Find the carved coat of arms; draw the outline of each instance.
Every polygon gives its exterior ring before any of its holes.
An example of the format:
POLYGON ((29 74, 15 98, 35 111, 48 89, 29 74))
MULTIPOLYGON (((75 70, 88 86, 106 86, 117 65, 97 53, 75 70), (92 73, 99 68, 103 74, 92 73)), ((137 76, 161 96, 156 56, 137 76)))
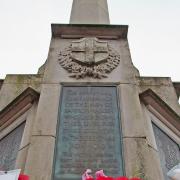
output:
POLYGON ((70 46, 65 49, 65 50, 60 52, 59 57, 59 62, 63 68, 67 70, 70 74, 70 77, 73 77, 78 79, 81 78, 87 77, 87 76, 95 78, 103 78, 107 77, 107 73, 109 73, 118 66, 119 62, 120 62, 120 58, 119 54, 110 47, 106 41, 101 41, 96 38, 88 37, 90 38, 83 38, 77 41, 73 41, 70 46))

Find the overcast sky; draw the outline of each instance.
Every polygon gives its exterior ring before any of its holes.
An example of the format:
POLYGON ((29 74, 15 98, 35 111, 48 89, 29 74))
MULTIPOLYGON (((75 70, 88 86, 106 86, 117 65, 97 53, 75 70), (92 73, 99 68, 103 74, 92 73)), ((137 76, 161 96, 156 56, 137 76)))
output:
MULTIPOLYGON (((171 77, 173 81, 180 81, 180 0, 109 0, 109 7, 111 24, 124 24, 129 25, 129 31, 128 36, 133 63, 139 69, 141 76, 158 76, 171 77)), ((0 78, 5 78, 5 74, 35 74, 40 66, 44 63, 47 57, 51 34, 50 23, 68 23, 71 9, 72 0, 0 0, 0 78)))

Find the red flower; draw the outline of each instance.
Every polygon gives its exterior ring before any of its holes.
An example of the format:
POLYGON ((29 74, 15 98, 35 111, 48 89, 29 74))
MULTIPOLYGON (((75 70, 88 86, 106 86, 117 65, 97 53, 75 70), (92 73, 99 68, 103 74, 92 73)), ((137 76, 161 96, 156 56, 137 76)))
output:
POLYGON ((116 177, 118 178, 114 178, 114 180, 130 180, 126 177, 116 177))
POLYGON ((139 178, 132 178, 129 180, 142 180, 139 178))
POLYGON ((29 180, 29 177, 26 175, 20 174, 18 180, 29 180))
POLYGON ((89 177, 85 180, 94 180, 94 178, 93 177, 89 177))
POLYGON ((97 179, 95 180, 115 180, 111 177, 107 176, 100 176, 95 178, 97 179))

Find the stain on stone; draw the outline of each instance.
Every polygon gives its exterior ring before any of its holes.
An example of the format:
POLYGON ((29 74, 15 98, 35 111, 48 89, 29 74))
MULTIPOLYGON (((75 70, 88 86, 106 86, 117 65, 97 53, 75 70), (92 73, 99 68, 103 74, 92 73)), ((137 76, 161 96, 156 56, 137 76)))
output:
POLYGON ((147 176, 146 175, 146 171, 145 166, 146 168, 145 161, 146 161, 143 154, 144 152, 144 147, 142 146, 142 142, 140 141, 143 141, 139 139, 135 139, 135 140, 137 147, 136 153, 138 158, 137 157, 137 162, 135 162, 135 166, 133 172, 133 177, 138 177, 144 180, 148 180, 147 176))

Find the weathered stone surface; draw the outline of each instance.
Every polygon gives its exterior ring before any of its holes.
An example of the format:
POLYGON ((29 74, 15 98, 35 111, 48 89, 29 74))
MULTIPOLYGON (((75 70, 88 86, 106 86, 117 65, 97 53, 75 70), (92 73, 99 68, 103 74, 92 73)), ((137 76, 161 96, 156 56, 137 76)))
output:
POLYGON ((110 24, 108 8, 107 4, 107 0, 90 0, 92 1, 86 0, 74 0, 73 2, 71 14, 70 23, 73 24, 110 24))
POLYGON ((51 178, 52 169, 53 165, 53 158, 54 150, 55 138, 51 136, 34 136, 32 137, 31 138, 31 143, 29 149, 25 168, 24 173, 29 175, 31 179, 32 180, 50 180, 51 178))
POLYGON ((25 147, 30 144, 30 139, 32 132, 33 123, 36 115, 37 105, 37 103, 34 103, 34 104, 28 111, 24 120, 25 120, 25 125, 24 132, 22 137, 21 144, 19 149, 23 149, 25 147))
MULTIPOLYGON (((116 84, 118 87, 120 107, 119 109, 121 117, 124 147, 125 166, 126 176, 138 176, 145 180, 163 180, 156 144, 154 141, 154 135, 149 117, 145 115, 146 109, 139 99, 139 93, 149 88, 158 94, 162 99, 166 103, 180 116, 180 107, 178 103, 178 99, 174 88, 170 78, 151 78, 139 77, 139 73, 132 63, 127 37, 128 26, 121 26, 101 25, 98 23, 109 24, 109 18, 106 0, 75 0, 74 3, 79 3, 73 5, 71 23, 91 23, 99 25, 77 25, 73 24, 67 25, 52 25, 52 38, 49 51, 48 58, 44 66, 40 67, 38 75, 8 75, 2 82, 0 79, 0 111, 29 86, 41 93, 39 102, 35 105, 27 112, 25 129, 21 145, 16 164, 16 168, 21 168, 26 174, 30 175, 30 180, 52 180, 51 176, 53 168, 53 160, 58 114, 59 98, 61 90, 61 84, 92 85, 93 83, 98 86, 103 85, 109 85, 116 84), (79 40, 87 37, 98 38, 103 41, 107 41, 108 45, 117 51, 120 56, 120 61, 116 68, 108 74, 108 78, 96 79, 88 76, 83 79, 74 79, 70 77, 67 71, 60 66, 58 60, 60 51, 62 51, 67 47, 75 40, 79 40)), ((106 133, 111 128, 107 127, 104 137, 108 137, 106 133)), ((74 139, 72 136, 71 145, 74 139)), ((69 127, 75 127, 70 124, 69 127)), ((90 150, 94 151, 94 147, 90 150)), ((99 57, 102 59, 103 55, 99 57)), ((9 130, 10 126, 6 128, 9 130)))
POLYGON ((8 104, 24 91, 26 88, 31 87, 37 91, 38 93, 40 90, 40 89, 42 77, 41 75, 7 75, 3 83, 2 87, 0 91, 0 110, 1 110, 8 104))
POLYGON ((25 166, 26 164, 27 156, 29 148, 29 145, 28 145, 22 149, 21 148, 18 152, 18 156, 17 156, 15 168, 17 169, 21 169, 22 174, 24 171, 25 166))
POLYGON ((125 163, 126 175, 129 177, 138 177, 143 179, 144 180, 154 180, 156 179, 161 180, 165 179, 163 177, 159 159, 158 154, 158 152, 157 152, 149 146, 148 146, 147 142, 145 138, 125 138, 123 139, 124 145, 124 151, 125 163))
POLYGON ((143 116, 145 121, 144 125, 144 129, 146 129, 146 136, 148 145, 154 149, 154 150, 158 151, 155 140, 154 133, 152 127, 152 123, 151 118, 149 114, 149 112, 143 103, 141 103, 142 110, 143 112, 143 116))
POLYGON ((146 90, 150 88, 151 89, 161 97, 163 101, 169 105, 179 116, 180 114, 180 106, 178 102, 178 100, 175 89, 174 88, 173 84, 170 78, 162 77, 140 77, 140 81, 139 83, 141 92, 146 90))
POLYGON ((45 135, 56 136, 56 128, 58 113, 59 99, 61 87, 60 84, 45 84, 43 85, 42 86, 41 95, 39 100, 38 109, 37 107, 36 117, 33 124, 33 128, 32 135, 45 135))
POLYGON ((139 75, 137 70, 133 65, 131 61, 131 58, 129 54, 129 48, 127 40, 125 39, 112 40, 102 39, 102 41, 107 41, 112 48, 120 55, 120 62, 118 66, 109 74, 107 78, 99 79, 95 79, 91 77, 87 77, 83 79, 76 79, 69 77, 69 73, 59 65, 59 60, 58 62, 59 56, 59 52, 64 50, 65 48, 69 46, 74 39, 67 39, 53 38, 51 42, 51 47, 49 53, 45 72, 44 77, 44 83, 50 83, 48 82, 55 83, 66 82, 66 83, 70 82, 79 83, 85 82, 85 83, 89 82, 108 83, 114 83, 112 82, 119 83, 132 83, 136 82, 136 77, 134 77, 139 75))
POLYGON ((146 135, 144 127, 145 124, 143 116, 138 94, 138 88, 136 85, 128 84, 120 84, 119 87, 120 96, 120 100, 121 114, 122 123, 123 137, 146 137, 146 135))
POLYGON ((76 39, 84 37, 95 37, 103 39, 110 39, 108 40, 117 39, 127 39, 128 27, 128 25, 108 25, 100 24, 93 26, 95 25, 87 24, 52 24, 52 37, 55 38, 63 37, 69 39, 76 39))

